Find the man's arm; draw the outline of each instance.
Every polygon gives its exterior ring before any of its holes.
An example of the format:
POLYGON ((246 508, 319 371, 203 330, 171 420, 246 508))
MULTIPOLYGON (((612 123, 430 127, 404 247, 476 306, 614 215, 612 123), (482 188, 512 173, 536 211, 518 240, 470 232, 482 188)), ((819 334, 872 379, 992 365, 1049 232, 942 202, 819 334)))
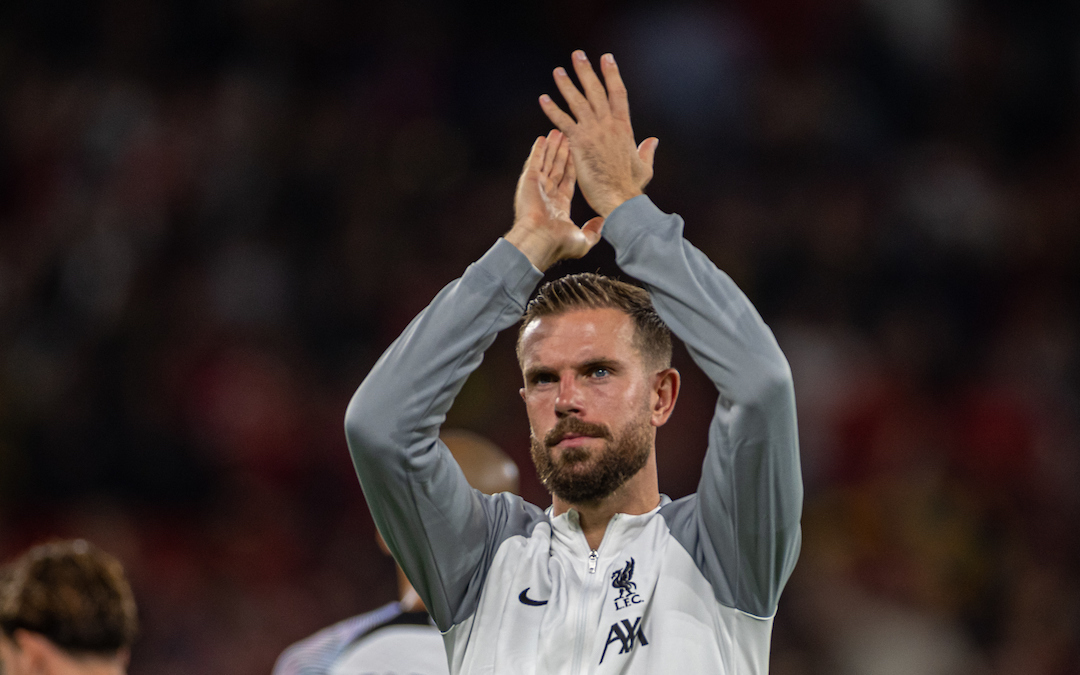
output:
POLYGON ((663 509, 675 537, 685 546, 712 584, 718 601, 758 616, 771 616, 799 552, 802 494, 793 388, 790 369, 772 334, 744 294, 705 255, 682 238, 682 219, 660 212, 641 192, 651 177, 655 139, 648 139, 635 149, 625 89, 612 56, 602 57, 603 85, 582 52, 574 52, 574 66, 585 93, 579 91, 560 68, 555 71, 556 84, 569 105, 572 117, 544 96, 540 106, 569 139, 582 191, 593 208, 607 218, 603 235, 614 245, 621 269, 646 284, 658 312, 719 390, 719 399, 710 429, 708 450, 697 495, 663 509))
POLYGON ((347 409, 345 427, 353 462, 375 521, 389 548, 443 631, 469 614, 469 598, 475 598, 500 538, 522 531, 543 514, 537 508, 526 508, 520 499, 506 495, 487 497, 470 487, 437 433, 466 378, 476 369, 498 332, 520 320, 527 298, 541 278, 540 270, 560 259, 584 255, 599 239, 599 221, 578 228, 568 218, 575 180, 564 136, 555 130, 546 138, 538 138, 524 167, 515 198, 515 222, 512 229, 458 279, 446 286, 384 353, 354 395, 347 409))
POLYGON ((487 541, 497 518, 525 517, 521 514, 497 512, 513 501, 503 497, 488 497, 471 488, 438 434, 446 414, 467 378, 477 367, 499 331, 515 323, 540 275, 518 250, 501 239, 486 254, 440 292, 382 355, 351 399, 346 413, 345 430, 353 462, 375 523, 388 546, 442 630, 451 627, 474 576, 488 557, 487 541))
POLYGON ((621 205, 608 219, 604 234, 616 249, 619 267, 645 284, 659 315, 685 344, 695 363, 708 375, 720 393, 709 431, 709 445, 696 497, 670 505, 665 514, 674 533, 713 584, 718 600, 759 617, 771 616, 799 552, 802 491, 793 385, 789 366, 769 328, 732 280, 682 237, 683 221, 677 216, 662 213, 643 195, 621 205))

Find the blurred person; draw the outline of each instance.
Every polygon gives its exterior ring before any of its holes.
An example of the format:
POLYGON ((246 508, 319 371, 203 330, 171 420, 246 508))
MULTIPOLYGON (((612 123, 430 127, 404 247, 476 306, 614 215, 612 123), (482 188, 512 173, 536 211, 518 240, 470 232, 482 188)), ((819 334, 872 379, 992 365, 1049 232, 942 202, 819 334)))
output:
POLYGON ((52 542, 34 547, 5 568, 0 583, 0 661, 4 675, 121 675, 126 673, 131 650, 138 628, 137 612, 133 594, 121 564, 116 558, 83 539, 52 542))
MULTIPOLYGON (((445 650, 441 636, 419 596, 400 567, 396 567, 399 599, 373 611, 343 620, 296 643, 285 650, 275 665, 272 675, 357 675, 364 673, 427 675, 448 673, 445 650)), ((486 494, 503 492, 518 493, 519 467, 498 446, 480 435, 459 429, 443 429, 440 436, 472 487, 486 494)), ((377 535, 378 545, 387 554, 391 554, 381 535, 377 535)))
POLYGON ((624 84, 610 53, 601 59, 602 83, 582 51, 572 56, 583 93, 560 67, 554 76, 571 114, 543 95, 539 104, 557 129, 535 141, 518 183, 513 228, 459 278, 446 287, 386 351, 359 387, 345 416, 352 459, 379 530, 443 633, 452 673, 766 673, 777 599, 799 555, 802 496, 793 387, 788 364, 768 327, 732 280, 682 237, 682 219, 659 211, 642 191, 652 176, 656 138, 635 145, 624 84), (535 466, 553 501, 547 511, 506 493, 489 497, 471 489, 437 433, 457 393, 500 331, 520 320, 518 351, 535 466), (656 430, 668 421, 677 400, 681 376, 672 367, 669 325, 719 391, 698 492, 674 502, 659 493, 655 449, 656 430), (548 283, 525 305, 544 272, 559 260, 583 257, 603 236, 614 246, 619 266, 648 290, 594 274, 572 275, 548 283), (577 180, 587 201, 599 215, 578 228, 568 215, 577 180))

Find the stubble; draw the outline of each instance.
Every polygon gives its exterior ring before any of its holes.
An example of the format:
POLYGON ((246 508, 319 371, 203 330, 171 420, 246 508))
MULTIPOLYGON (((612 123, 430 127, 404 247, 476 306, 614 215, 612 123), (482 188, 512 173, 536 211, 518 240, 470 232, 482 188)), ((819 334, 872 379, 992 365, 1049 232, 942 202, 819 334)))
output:
POLYGON ((572 416, 561 419, 542 440, 531 434, 531 455, 540 480, 550 493, 571 504, 589 504, 596 503, 611 495, 647 464, 651 451, 650 426, 646 415, 629 423, 617 434, 613 434, 607 426, 586 422, 572 416), (591 452, 585 448, 573 447, 565 449, 557 461, 552 456, 552 448, 568 433, 601 438, 604 442, 600 450, 591 452))

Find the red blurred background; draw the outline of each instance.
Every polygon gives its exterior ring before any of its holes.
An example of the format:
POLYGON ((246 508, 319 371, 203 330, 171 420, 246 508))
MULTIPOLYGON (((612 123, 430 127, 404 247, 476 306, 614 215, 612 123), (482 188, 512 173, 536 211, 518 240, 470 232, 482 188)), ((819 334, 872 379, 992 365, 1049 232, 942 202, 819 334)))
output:
MULTIPOLYGON (((32 543, 55 536, 85 536, 123 559, 134 582, 145 626, 130 672, 265 674, 282 648, 317 628, 393 599, 393 567, 379 552, 341 431, 344 405, 378 355, 431 296, 508 229, 515 176, 534 137, 548 130, 536 101, 574 48, 615 53, 629 89, 637 134, 661 137, 652 199, 687 219, 686 235, 740 283, 774 329, 795 373, 807 494, 803 554, 775 621, 773 674, 1080 673, 1080 105, 1080 32, 1076 4, 1012 0, 833 0, 636 3, 554 0, 536 3, 207 0, 16 0, 0 8, 0 552, 6 560, 32 543)), ((524 494, 538 504, 550 503, 531 473, 511 338, 504 335, 462 393, 449 421, 495 439, 525 467, 524 494)), ((661 489, 676 498, 694 490, 714 394, 681 350, 676 359, 687 381, 678 411, 659 437, 661 489)), ((604 243, 585 260, 554 270, 616 270, 604 243)))

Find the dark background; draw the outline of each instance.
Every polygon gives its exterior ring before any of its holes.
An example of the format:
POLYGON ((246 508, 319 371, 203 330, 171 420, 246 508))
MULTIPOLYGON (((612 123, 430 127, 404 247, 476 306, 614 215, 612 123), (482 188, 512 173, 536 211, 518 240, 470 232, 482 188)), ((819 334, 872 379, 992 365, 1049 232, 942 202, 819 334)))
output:
MULTIPOLYGON (((341 418, 349 397, 379 354, 421 307, 509 227, 516 176, 534 138, 550 128, 535 101, 575 48, 616 54, 628 87, 637 135, 661 138, 651 196, 661 208, 685 216, 687 236, 739 282, 773 328, 795 372, 806 486, 803 556, 781 603, 774 636, 773 674, 1057 674, 1080 672, 1080 106, 1080 27, 1075 4, 1031 0, 735 0, 727 3, 427 2, 21 0, 0 8, 0 551, 5 559, 49 536, 85 536, 122 558, 135 584, 144 623, 132 674, 266 673, 283 647, 322 626, 394 598, 392 563, 381 556, 344 443, 341 418)), ((503 335, 460 397, 449 422, 486 434, 525 468, 524 494, 539 505, 550 502, 531 474, 511 338, 503 335)), ((681 350, 676 359, 687 381, 678 411, 659 437, 661 488, 674 498, 694 491, 714 394, 681 350)), ((615 270, 606 242, 584 260, 555 270, 615 270)), ((579 198, 575 218, 591 216, 579 198)))

